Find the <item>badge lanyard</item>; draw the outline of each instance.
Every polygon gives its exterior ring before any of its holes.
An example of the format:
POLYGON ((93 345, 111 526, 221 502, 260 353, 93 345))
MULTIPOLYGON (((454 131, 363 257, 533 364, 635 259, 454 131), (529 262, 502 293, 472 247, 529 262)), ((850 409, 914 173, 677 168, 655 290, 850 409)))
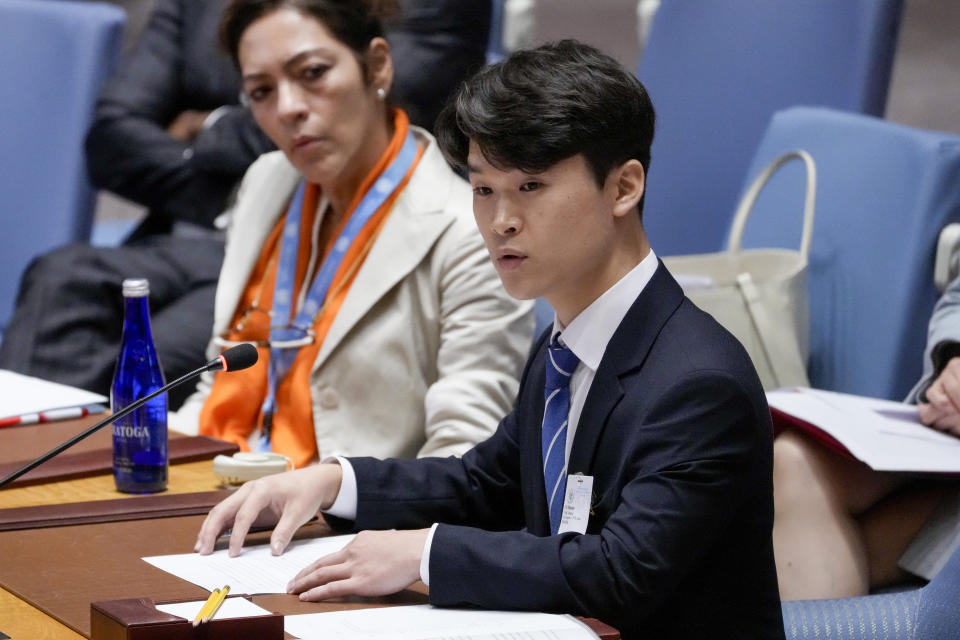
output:
MULTIPOLYGON (((294 281, 298 257, 301 211, 306 186, 305 181, 301 181, 288 209, 282 235, 280 256, 278 261, 271 317, 275 323, 283 321, 284 325, 272 325, 270 331, 270 343, 302 340, 311 331, 315 315, 322 307, 334 278, 344 257, 358 234, 373 215, 397 189, 409 171, 417 156, 417 144, 412 132, 409 132, 399 153, 368 191, 350 217, 314 279, 306 297, 293 322, 287 325, 293 303, 294 281)), ((276 408, 276 389, 291 367, 300 348, 271 348, 268 370, 268 392, 261 410, 263 417, 263 431, 259 447, 261 451, 270 451, 270 428, 276 408)))

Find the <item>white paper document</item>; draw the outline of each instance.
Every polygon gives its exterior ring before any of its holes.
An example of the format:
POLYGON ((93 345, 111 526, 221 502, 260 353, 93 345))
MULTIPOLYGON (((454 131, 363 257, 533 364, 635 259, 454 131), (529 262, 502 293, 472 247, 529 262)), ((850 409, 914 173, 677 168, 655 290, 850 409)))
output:
POLYGON ((24 375, 10 371, 0 369, 0 419, 66 408, 87 406, 107 402, 107 397, 89 391, 24 375))
POLYGON ((560 640, 595 640, 599 637, 585 625, 571 616, 530 612, 489 611, 435 608, 429 605, 415 605, 351 610, 323 613, 285 616, 284 630, 302 640, 560 640))
MULTIPOLYGON (((215 619, 222 619, 251 617, 271 615, 271 612, 264 609, 241 597, 227 597, 215 614, 215 619)), ((204 601, 177 603, 157 604, 155 608, 160 611, 192 621, 205 603, 204 601)))
POLYGON ((194 553, 148 557, 142 559, 161 569, 210 591, 228 584, 234 594, 265 594, 286 593, 286 586, 293 577, 316 559, 342 549, 355 536, 345 535, 293 541, 281 556, 273 556, 268 545, 245 547, 242 554, 232 559, 225 548, 206 556, 194 553))
POLYGON ((846 447, 851 454, 877 471, 960 473, 960 439, 921 424, 916 406, 898 402, 800 387, 791 387, 768 392, 767 397, 770 406, 809 423, 830 435, 846 447))

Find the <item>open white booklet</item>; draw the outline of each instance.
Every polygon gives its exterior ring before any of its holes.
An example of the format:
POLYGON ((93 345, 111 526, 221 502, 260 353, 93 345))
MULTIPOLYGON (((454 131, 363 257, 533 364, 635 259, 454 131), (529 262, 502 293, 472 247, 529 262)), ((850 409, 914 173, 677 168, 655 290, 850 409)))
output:
POLYGON ((960 439, 921 424, 916 406, 898 402, 801 387, 789 387, 766 393, 769 406, 801 422, 789 421, 796 426, 808 430, 819 430, 835 439, 852 455, 877 471, 925 472, 930 473, 960 473, 960 439))
MULTIPOLYGON (((427 605, 416 605, 285 616, 285 631, 304 640, 319 638, 326 640, 421 640, 494 640, 505 638, 516 640, 594 640, 598 637, 587 626, 570 616, 537 613, 446 609, 440 609, 427 605)), ((273 556, 268 545, 247 546, 239 557, 231 558, 225 548, 204 557, 194 553, 147 557, 143 560, 163 570, 211 591, 228 583, 231 594, 258 594, 285 593, 288 581, 315 559, 343 548, 355 536, 345 535, 294 541, 282 556, 273 556)))

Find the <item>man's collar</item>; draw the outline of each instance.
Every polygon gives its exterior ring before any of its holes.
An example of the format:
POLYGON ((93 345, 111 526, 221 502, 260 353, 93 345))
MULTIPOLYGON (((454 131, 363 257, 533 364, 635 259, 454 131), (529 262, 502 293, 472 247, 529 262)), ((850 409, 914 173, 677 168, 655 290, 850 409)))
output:
POLYGON ((559 320, 555 315, 551 336, 556 336, 559 332, 561 342, 567 346, 580 360, 582 364, 596 372, 608 343, 621 323, 627 312, 651 279, 658 266, 658 260, 652 248, 645 258, 572 320, 566 328, 561 327, 559 320))

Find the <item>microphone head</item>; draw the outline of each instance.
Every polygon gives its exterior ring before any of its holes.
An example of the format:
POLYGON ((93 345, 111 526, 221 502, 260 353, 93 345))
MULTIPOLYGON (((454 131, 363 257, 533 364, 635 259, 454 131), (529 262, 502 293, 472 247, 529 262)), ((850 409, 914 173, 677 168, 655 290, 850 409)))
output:
POLYGON ((254 345, 247 343, 243 343, 230 348, 224 351, 218 356, 218 360, 222 365, 222 370, 230 372, 245 369, 255 364, 258 359, 258 350, 254 345))

